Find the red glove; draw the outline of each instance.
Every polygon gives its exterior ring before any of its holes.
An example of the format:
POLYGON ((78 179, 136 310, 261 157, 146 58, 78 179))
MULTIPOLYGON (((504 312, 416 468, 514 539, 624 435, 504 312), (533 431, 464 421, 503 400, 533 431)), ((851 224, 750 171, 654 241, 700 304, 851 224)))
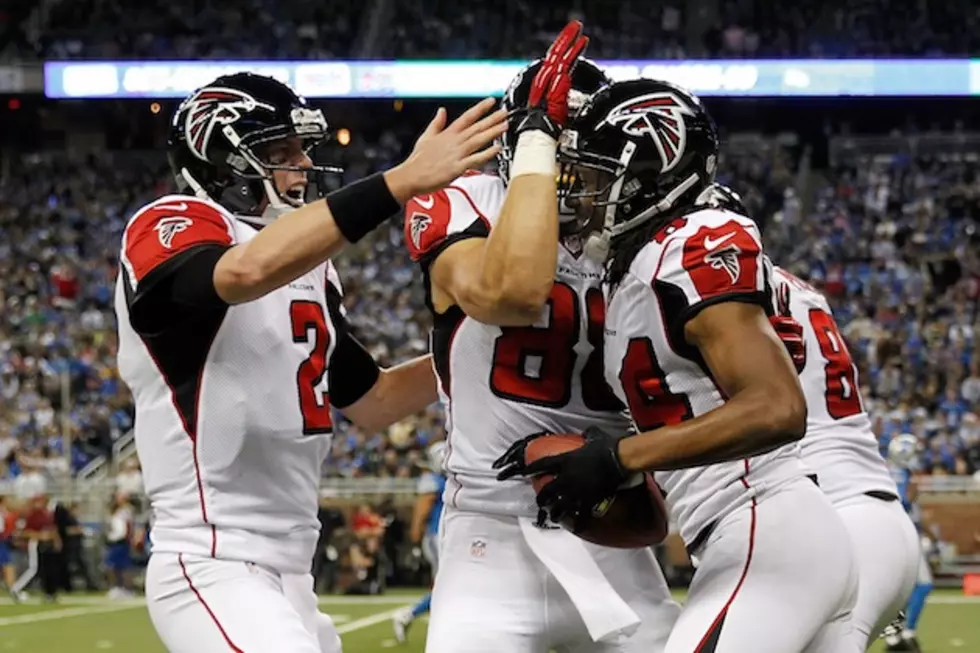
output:
POLYGON ((785 347, 791 358, 798 374, 802 372, 806 363, 806 344, 802 326, 793 317, 786 315, 778 315, 769 318, 774 329, 785 347))
POLYGON ((572 82, 572 71, 589 43, 588 37, 582 35, 582 22, 575 20, 568 23, 549 48, 531 85, 526 115, 517 127, 517 133, 530 129, 537 129, 545 132, 557 139, 568 120, 568 97, 572 82))

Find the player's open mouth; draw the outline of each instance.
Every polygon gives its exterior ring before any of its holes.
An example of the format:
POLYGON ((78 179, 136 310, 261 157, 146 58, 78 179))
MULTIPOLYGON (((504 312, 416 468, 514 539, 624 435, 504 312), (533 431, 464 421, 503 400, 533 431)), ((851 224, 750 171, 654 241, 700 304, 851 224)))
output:
POLYGON ((303 202, 305 198, 305 184, 301 184, 292 187, 285 192, 285 195, 288 200, 299 203, 303 202))

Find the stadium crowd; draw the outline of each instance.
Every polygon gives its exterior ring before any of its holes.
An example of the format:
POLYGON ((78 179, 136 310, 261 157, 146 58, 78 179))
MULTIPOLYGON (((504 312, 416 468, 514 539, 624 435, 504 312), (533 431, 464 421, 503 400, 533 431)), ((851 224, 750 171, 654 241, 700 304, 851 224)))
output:
POLYGON ((344 57, 399 58, 517 58, 535 55, 570 17, 586 18, 592 32, 591 56, 602 58, 736 58, 918 56, 963 56, 977 51, 978 8, 966 0, 937 3, 895 3, 888 0, 807 0, 789 5, 763 0, 702 3, 695 11, 678 0, 579 0, 572 2, 505 0, 490 3, 479 0, 423 0, 388 2, 269 0, 230 1, 151 0, 134 5, 116 0, 75 0, 71 2, 21 3, 4 15, 8 35, 0 44, 0 54, 22 59, 183 59, 258 58, 327 60, 344 57))
MULTIPOLYGON (((299 58, 323 60, 347 56, 482 58, 515 58, 535 53, 571 15, 590 23, 591 57, 726 57, 954 55, 980 50, 976 35, 980 10, 964 1, 895 6, 888 0, 808 0, 792 5, 731 0, 692 11, 674 0, 578 0, 573 3, 457 0, 316 3, 299 0, 148 1, 133 5, 114 0, 22 4, 0 15, 0 58, 299 58)), ((758 152, 731 151, 723 158, 718 180, 735 187, 763 226, 768 250, 777 260, 827 292, 859 363, 866 401, 884 442, 897 432, 912 431, 922 440, 921 469, 934 474, 980 471, 980 313, 980 264, 976 252, 980 194, 975 161, 894 157, 847 161, 798 189, 794 156, 774 145, 758 152)), ((169 173, 159 153, 43 151, 24 156, 0 172, 0 480, 34 472, 54 476, 77 470, 97 456, 111 456, 113 442, 133 426, 132 399, 116 374, 112 296, 120 231, 135 208, 170 185, 169 173), (66 457, 64 435, 70 433, 72 445, 66 457)), ((346 303, 358 334, 382 363, 390 364, 426 351, 429 322, 415 266, 408 260, 398 219, 337 260, 346 293, 346 303)), ((440 409, 434 408, 383 433, 366 433, 342 420, 326 475, 405 477, 416 473, 421 449, 443 429, 440 409)), ((374 134, 368 144, 355 138, 341 153, 348 181, 393 164, 411 143, 407 130, 374 134)))
MULTIPOLYGON (((719 180, 736 187, 764 223, 767 246, 775 259, 824 289, 831 300, 860 367, 865 398, 882 439, 909 430, 923 441, 920 469, 935 474, 971 474, 980 469, 980 357, 975 354, 980 334, 977 306, 980 284, 976 226, 980 213, 980 185, 973 163, 956 160, 917 160, 902 156, 853 161, 827 173, 807 211, 794 185, 793 163, 784 150, 775 146, 764 151, 723 158, 719 180)), ((62 430, 71 429, 73 469, 77 470, 94 456, 111 454, 112 442, 132 426, 132 402, 113 365, 116 344, 111 300, 117 242, 128 215, 145 200, 168 189, 168 175, 162 159, 126 154, 124 166, 113 154, 65 156, 64 152, 32 154, 20 168, 5 170, 0 187, 0 292, 4 308, 0 331, 0 478, 41 470, 54 477, 66 471, 62 430), (60 412, 65 388, 71 403, 68 413, 60 412)), ((428 323, 417 272, 404 250, 401 224, 396 220, 338 261, 349 313, 359 335, 381 362, 389 364, 426 352, 428 323)), ((379 433, 367 433, 341 420, 326 476, 415 476, 424 446, 442 435, 442 411, 436 405, 424 414, 379 433)), ((390 133, 371 145, 354 145, 343 153, 349 179, 390 164, 406 144, 390 133)))

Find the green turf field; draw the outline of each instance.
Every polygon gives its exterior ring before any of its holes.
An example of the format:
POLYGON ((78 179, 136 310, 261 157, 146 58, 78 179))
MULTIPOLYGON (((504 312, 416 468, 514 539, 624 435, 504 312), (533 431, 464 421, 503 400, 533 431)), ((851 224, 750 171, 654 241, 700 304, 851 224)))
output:
MULTIPOLYGON (((0 599, 0 652, 49 653, 82 653, 90 651, 112 651, 118 653, 166 653, 154 633, 141 601, 109 601, 101 597, 65 597, 56 605, 27 604, 15 605, 0 599)), ((324 597, 321 602, 322 609, 333 615, 343 638, 345 653, 372 653, 386 648, 407 653, 422 653, 426 622, 420 622, 410 631, 408 645, 398 646, 393 639, 390 621, 392 611, 411 602, 417 597, 416 593, 394 593, 381 597, 324 597)), ((980 653, 980 597, 964 597, 955 592, 940 592, 934 594, 920 625, 920 637, 926 653, 980 653)), ((872 651, 883 651, 877 645, 872 651)))

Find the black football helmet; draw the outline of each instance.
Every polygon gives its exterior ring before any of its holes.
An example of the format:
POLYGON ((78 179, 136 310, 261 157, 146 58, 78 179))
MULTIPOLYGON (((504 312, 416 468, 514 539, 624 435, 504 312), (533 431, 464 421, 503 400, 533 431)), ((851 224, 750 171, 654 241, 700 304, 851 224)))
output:
MULTIPOLYGON (((571 89, 569 93, 569 117, 574 116, 584 103, 587 97, 612 82, 601 68, 589 59, 580 58, 573 71, 571 89)), ((528 101, 533 80, 543 62, 539 59, 530 63, 514 77, 504 94, 501 105, 511 116, 519 116, 526 107, 528 101)), ((516 130, 512 129, 504 133, 498 141, 502 148, 497 156, 498 174, 505 182, 509 182, 509 173, 517 142, 516 130)), ((512 123, 511 127, 517 126, 512 123)))
POLYGON ((265 151, 274 142, 296 137, 307 154, 328 139, 328 126, 321 110, 312 108, 287 85, 269 77, 244 72, 223 76, 197 90, 180 104, 172 120, 168 143, 168 157, 179 191, 213 200, 248 221, 262 225, 318 196, 321 192, 322 175, 343 172, 340 168, 329 166, 296 167, 272 162, 265 151), (272 176, 275 170, 292 170, 307 173, 306 193, 279 192, 272 176))
POLYGON ((697 203, 698 197, 714 182, 719 145, 716 126, 698 97, 668 82, 641 78, 613 83, 590 96, 563 134, 559 147, 559 159, 561 163, 560 192, 568 204, 579 207, 580 217, 594 232, 586 242, 586 253, 597 261, 604 262, 614 244, 624 236, 643 226, 651 229, 697 203))

